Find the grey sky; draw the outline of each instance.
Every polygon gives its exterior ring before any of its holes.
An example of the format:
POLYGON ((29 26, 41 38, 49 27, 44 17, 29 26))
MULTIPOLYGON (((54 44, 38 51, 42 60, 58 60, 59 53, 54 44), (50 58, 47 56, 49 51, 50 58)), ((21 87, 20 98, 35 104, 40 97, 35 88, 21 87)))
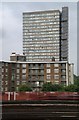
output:
POLYGON ((2 18, 3 23, 2 26, 3 30, 2 39, 3 43, 2 41, 2 59, 5 60, 9 60, 9 56, 10 56, 12 52, 22 53, 22 40, 23 42, 22 33, 22 13, 26 11, 26 12, 31 11, 43 10, 60 9, 60 11, 63 6, 68 6, 69 8, 69 62, 73 62, 75 65, 75 75, 77 72, 77 3, 73 2, 67 2, 69 3, 65 2, 64 3, 62 2, 49 2, 51 3, 45 2, 37 2, 33 3, 21 2, 22 3, 18 2, 11 2, 13 3, 8 2, 6 3, 4 2, 2 6, 2 10, 3 12, 2 16, 3 20, 2 18))

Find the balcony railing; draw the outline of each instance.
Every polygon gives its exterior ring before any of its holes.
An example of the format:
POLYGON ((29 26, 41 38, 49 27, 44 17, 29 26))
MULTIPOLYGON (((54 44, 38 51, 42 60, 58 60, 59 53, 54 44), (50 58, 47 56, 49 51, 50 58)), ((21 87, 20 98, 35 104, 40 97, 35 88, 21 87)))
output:
POLYGON ((66 75, 66 72, 62 72, 61 75, 66 75))
POLYGON ((44 69, 44 67, 42 66, 40 67, 29 67, 29 69, 44 69))
POLYGON ((41 80, 43 83, 44 79, 42 78, 38 79, 38 78, 33 79, 31 78, 28 79, 29 82, 38 81, 40 82, 41 80))
POLYGON ((36 76, 40 75, 44 75, 44 72, 29 72, 29 75, 38 75, 36 76))
POLYGON ((65 82, 66 80, 66 78, 61 78, 61 81, 65 82))
POLYGON ((34 88, 38 87, 42 87, 42 85, 38 85, 34 84, 32 85, 30 86, 32 87, 36 87, 34 88))

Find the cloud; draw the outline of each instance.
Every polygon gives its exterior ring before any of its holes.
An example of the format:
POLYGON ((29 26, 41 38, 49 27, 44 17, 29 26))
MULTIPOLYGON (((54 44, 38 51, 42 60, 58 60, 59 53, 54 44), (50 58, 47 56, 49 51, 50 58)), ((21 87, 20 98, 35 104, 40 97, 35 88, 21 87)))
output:
POLYGON ((2 59, 2 13, 1 8, 2 6, 0 4, 0 59, 2 59))
POLYGON ((4 40, 6 38, 11 38, 11 36, 12 35, 13 37, 15 37, 15 35, 13 35, 12 34, 14 34, 16 30, 17 32, 18 28, 17 30, 18 26, 18 22, 20 22, 18 20, 13 14, 12 10, 11 10, 7 8, 3 9, 3 29, 4 37, 3 35, 4 40), (11 35, 10 33, 12 33, 11 35))
POLYGON ((13 10, 7 7, 4 7, 3 10, 3 15, 2 13, 3 17, 3 25, 2 34, 3 44, 2 42, 3 50, 3 59, 8 58, 10 57, 8 56, 12 53, 10 52, 17 51, 19 52, 21 48, 22 45, 21 44, 22 39, 21 30, 21 24, 20 26, 21 22, 20 19, 15 16, 13 11, 11 11, 13 10))

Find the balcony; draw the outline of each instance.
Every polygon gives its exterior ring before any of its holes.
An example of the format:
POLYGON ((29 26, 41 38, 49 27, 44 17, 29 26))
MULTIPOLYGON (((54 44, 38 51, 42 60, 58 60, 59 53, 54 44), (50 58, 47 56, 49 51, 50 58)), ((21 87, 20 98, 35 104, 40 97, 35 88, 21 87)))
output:
POLYGON ((38 81, 38 79, 34 79, 30 78, 29 77, 28 82, 34 82, 38 81))
POLYGON ((37 88, 40 87, 41 89, 42 85, 38 84, 40 85, 33 84, 32 86, 33 88, 37 88))
POLYGON ((66 80, 66 78, 61 78, 61 81, 65 82, 66 80))
POLYGON ((40 66, 39 69, 44 69, 44 66, 40 66))
POLYGON ((35 81, 43 82, 44 80, 44 78, 39 78, 41 79, 37 78, 29 78, 28 81, 31 82, 35 82, 33 81, 37 82, 35 81))
POLYGON ((33 70, 38 69, 44 69, 44 67, 42 66, 40 67, 29 67, 29 69, 35 69, 33 70))
POLYGON ((29 67, 29 69, 39 69, 39 67, 29 67))
POLYGON ((44 75, 44 72, 29 72, 29 75, 35 75, 36 76, 40 75, 44 75))
POLYGON ((39 72, 39 75, 44 75, 44 72, 39 72))
POLYGON ((29 75, 35 75, 35 76, 39 74, 38 72, 29 72, 29 75))
POLYGON ((66 72, 62 72, 61 75, 66 75, 66 72))
POLYGON ((66 66, 62 66, 61 69, 62 70, 66 70, 66 66))
POLYGON ((64 85, 66 85, 66 81, 61 80, 61 84, 64 85))

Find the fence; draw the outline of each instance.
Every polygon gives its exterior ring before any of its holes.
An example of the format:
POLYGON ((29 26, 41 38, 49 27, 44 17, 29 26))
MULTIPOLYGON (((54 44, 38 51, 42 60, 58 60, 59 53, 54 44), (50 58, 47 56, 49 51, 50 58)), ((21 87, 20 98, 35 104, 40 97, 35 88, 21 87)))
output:
POLYGON ((0 101, 2 99, 4 101, 12 101, 10 100, 14 101, 12 100, 16 101, 14 100, 19 101, 23 101, 21 100, 25 101, 28 100, 26 101, 31 100, 79 100, 79 93, 77 92, 6 92, 1 94, 0 95, 0 101))

